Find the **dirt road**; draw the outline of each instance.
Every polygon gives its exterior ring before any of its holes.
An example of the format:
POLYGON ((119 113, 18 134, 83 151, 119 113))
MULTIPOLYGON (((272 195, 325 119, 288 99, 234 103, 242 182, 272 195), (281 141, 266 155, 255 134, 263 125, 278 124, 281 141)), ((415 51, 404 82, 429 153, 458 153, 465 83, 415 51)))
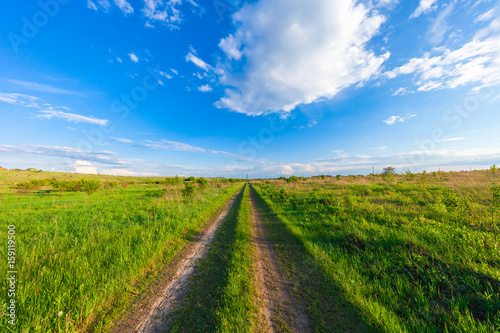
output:
POLYGON ((213 240, 217 230, 228 214, 231 209, 236 198, 240 192, 234 195, 225 208, 201 235, 190 244, 187 250, 183 251, 183 255, 170 270, 174 273, 166 280, 162 282, 160 287, 154 289, 160 290, 144 304, 137 306, 135 311, 115 326, 112 332, 117 333, 130 333, 134 332, 147 333, 165 332, 168 328, 168 324, 169 314, 181 303, 187 292, 189 278, 194 273, 196 262, 205 257, 213 240))
POLYGON ((265 218, 263 211, 259 208, 254 190, 250 188, 250 197, 253 214, 254 229, 253 232, 253 241, 255 248, 255 255, 256 287, 259 297, 259 303, 261 306, 261 315, 264 319, 263 332, 310 332, 309 325, 309 320, 307 315, 305 306, 301 300, 292 292, 293 282, 280 271, 280 266, 275 252, 274 245, 269 239, 268 232, 265 227, 265 218))

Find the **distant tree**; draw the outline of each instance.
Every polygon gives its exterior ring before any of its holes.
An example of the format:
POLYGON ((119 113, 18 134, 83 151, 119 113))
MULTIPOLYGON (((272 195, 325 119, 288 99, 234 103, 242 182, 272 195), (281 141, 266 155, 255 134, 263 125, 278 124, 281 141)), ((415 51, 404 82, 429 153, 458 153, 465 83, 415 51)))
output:
POLYGON ((495 165, 495 164, 491 166, 490 169, 490 170, 493 174, 494 175, 496 174, 497 170, 498 170, 497 165, 495 165))
POLYGON ((396 168, 391 166, 389 166, 384 168, 383 169, 383 175, 388 175, 390 174, 395 175, 396 173, 396 168))

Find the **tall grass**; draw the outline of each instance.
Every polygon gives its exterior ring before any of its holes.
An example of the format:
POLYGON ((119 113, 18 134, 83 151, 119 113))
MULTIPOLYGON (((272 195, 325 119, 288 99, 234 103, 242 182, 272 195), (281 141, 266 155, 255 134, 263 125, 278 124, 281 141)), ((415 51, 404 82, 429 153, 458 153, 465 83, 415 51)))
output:
MULTIPOLYGON (((18 283, 17 288, 17 324, 14 331, 53 332, 84 330, 104 331, 107 326, 133 299, 160 267, 167 264, 193 234, 200 230, 203 226, 242 185, 236 183, 229 186, 208 186, 188 198, 182 197, 180 187, 160 188, 154 185, 132 185, 125 188, 110 186, 108 190, 102 190, 90 195, 84 192, 41 192, 18 196, 11 191, 4 191, 0 209, 0 235, 2 252, 6 253, 7 225, 16 225, 18 283)), ((1 327, 8 329, 6 316, 1 317, 1 327)), ((8 304, 7 294, 2 292, 2 304, 8 304)), ((1 271, 0 278, 6 282, 6 271, 1 271)))
POLYGON ((491 208, 494 203, 490 175, 478 172, 476 180, 469 175, 437 174, 425 182, 407 181, 398 176, 390 183, 380 181, 380 177, 373 177, 373 184, 367 178, 349 181, 333 179, 322 181, 309 181, 291 184, 276 182, 256 184, 256 189, 294 236, 299 239, 316 262, 327 275, 332 285, 341 289, 347 300, 360 309, 365 319, 372 325, 389 332, 435 332, 439 331, 462 332, 492 332, 500 329, 500 256, 497 236, 498 218, 492 221, 491 208))

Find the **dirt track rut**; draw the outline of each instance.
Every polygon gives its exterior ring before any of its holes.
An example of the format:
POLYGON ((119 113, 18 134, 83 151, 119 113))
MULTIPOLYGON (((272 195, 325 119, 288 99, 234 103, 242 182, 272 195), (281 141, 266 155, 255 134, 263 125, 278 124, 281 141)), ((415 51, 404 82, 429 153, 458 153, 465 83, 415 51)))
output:
POLYGON ((160 292, 156 294, 132 316, 125 319, 112 330, 116 333, 130 333, 134 332, 145 333, 150 333, 165 332, 168 328, 169 315, 181 302, 187 293, 189 277, 194 274, 196 262, 205 257, 215 236, 217 229, 227 216, 240 192, 238 192, 230 201, 225 209, 219 215, 211 225, 205 230, 200 239, 191 246, 173 269, 174 273, 168 280, 163 282, 163 286, 159 288, 160 292))
POLYGON ((250 188, 250 197, 254 223, 253 238, 256 258, 254 263, 256 272, 256 284, 261 312, 262 321, 264 322, 262 330, 265 332, 281 332, 285 331, 302 332, 310 332, 309 321, 304 303, 292 292, 293 281, 288 279, 281 273, 278 260, 275 253, 274 245, 269 239, 268 234, 265 228, 263 219, 262 212, 259 208, 254 190, 250 188))

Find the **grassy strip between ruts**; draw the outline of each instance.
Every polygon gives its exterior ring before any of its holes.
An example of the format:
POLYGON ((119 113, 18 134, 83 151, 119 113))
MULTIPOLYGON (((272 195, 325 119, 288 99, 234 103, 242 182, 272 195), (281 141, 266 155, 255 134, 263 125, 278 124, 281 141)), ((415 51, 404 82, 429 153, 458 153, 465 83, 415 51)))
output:
MULTIPOLYGON (((346 300, 338 286, 332 284, 324 272, 316 263, 302 243, 288 228, 286 224, 274 213, 270 207, 271 202, 263 199, 257 189, 257 209, 261 210, 261 215, 270 240, 274 245, 275 253, 282 273, 288 280, 293 282, 293 292, 305 301, 310 321, 311 330, 315 332, 377 332, 380 331, 367 323, 362 317, 359 309, 346 300)), ((252 185, 250 191, 256 191, 252 185)))
POLYGON ((184 307, 180 309, 174 314, 175 320, 172 326, 172 332, 253 332, 256 321, 257 312, 255 289, 252 280, 252 275, 251 220, 251 214, 247 187, 236 200, 230 212, 219 228, 206 259, 199 263, 191 283, 184 307))
MULTIPOLYGON (((0 210, 0 218, 3 225, 2 232, 6 230, 6 225, 16 224, 16 243, 18 279, 16 300, 17 312, 17 324, 14 331, 24 332, 105 331, 109 325, 152 280, 160 268, 167 264, 195 233, 202 229, 208 220, 219 211, 233 194, 242 187, 240 183, 226 188, 212 187, 198 191, 193 197, 183 198, 180 194, 180 189, 158 190, 156 186, 138 187, 101 191, 90 196, 84 193, 57 193, 22 196, 9 194, 0 210)), ((1 324, 5 329, 8 317, 3 312, 1 324)))

